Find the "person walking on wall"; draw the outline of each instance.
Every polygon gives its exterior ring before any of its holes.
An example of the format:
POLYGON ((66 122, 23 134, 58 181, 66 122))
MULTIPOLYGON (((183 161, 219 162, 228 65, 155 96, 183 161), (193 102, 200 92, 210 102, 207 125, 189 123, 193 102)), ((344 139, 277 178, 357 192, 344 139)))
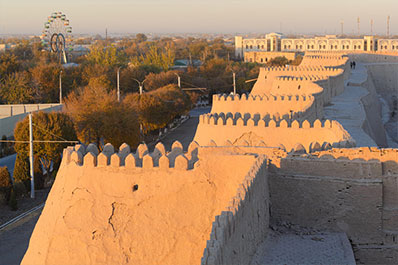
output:
POLYGON ((354 60, 352 64, 353 65, 353 69, 357 68, 356 67, 356 62, 354 60))

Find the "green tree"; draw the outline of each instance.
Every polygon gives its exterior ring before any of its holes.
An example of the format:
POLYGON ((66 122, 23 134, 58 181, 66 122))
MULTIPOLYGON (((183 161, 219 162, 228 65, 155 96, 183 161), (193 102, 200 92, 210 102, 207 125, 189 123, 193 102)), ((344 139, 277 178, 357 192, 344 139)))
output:
POLYGON ((90 47, 90 51, 88 55, 87 53, 87 61, 92 64, 98 64, 104 66, 113 67, 120 66, 126 64, 127 60, 126 56, 114 46, 108 46, 106 47, 102 45, 93 45, 90 47))
MULTIPOLYGON (((72 120, 67 114, 60 112, 53 112, 49 113, 43 112, 35 112, 32 117, 33 127, 33 139, 44 141, 59 141, 65 140, 72 141, 77 139, 72 120)), ((50 173, 50 166, 52 162, 57 166, 60 161, 62 150, 71 143, 36 142, 33 145, 34 155, 40 160, 41 164, 46 171, 48 177, 50 173)), ((18 122, 14 130, 14 136, 17 141, 29 141, 29 120, 27 116, 23 121, 18 122)), ((29 153, 29 145, 25 143, 15 143, 15 149, 19 156, 23 159, 27 158, 29 153)))
POLYGON ((149 49, 146 53, 139 56, 135 57, 132 58, 132 64, 136 66, 140 64, 153 65, 162 69, 166 71, 174 64, 175 54, 174 50, 168 44, 166 47, 162 48, 157 47, 155 44, 152 44, 149 49))
POLYGON ((136 146, 139 141, 139 129, 138 118, 134 109, 122 102, 117 102, 115 91, 108 92, 106 88, 99 86, 95 87, 87 86, 71 93, 66 100, 66 107, 67 111, 73 119, 78 138, 82 142, 87 144, 93 142, 100 146, 101 140, 112 143, 114 146, 118 146, 125 142, 132 146, 136 146))
POLYGON ((29 76, 27 72, 17 72, 11 74, 7 76, 1 84, 0 82, 0 97, 1 101, 7 104, 20 104, 33 103, 35 95, 34 91, 30 85, 30 80, 29 76))

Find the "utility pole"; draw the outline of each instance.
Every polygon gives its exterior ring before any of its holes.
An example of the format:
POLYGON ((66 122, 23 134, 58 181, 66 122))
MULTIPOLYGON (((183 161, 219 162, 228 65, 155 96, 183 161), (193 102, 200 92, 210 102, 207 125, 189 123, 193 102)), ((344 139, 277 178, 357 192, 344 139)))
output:
POLYGON ((30 166, 31 187, 31 198, 35 198, 34 179, 34 167, 33 146, 33 140, 32 121, 32 113, 29 113, 29 133, 30 141, 29 139, 30 150, 29 154, 30 166))
POLYGON ((391 36, 390 35, 390 16, 388 16, 387 19, 387 37, 391 36))
POLYGON ((139 92, 141 96, 143 93, 143 84, 146 80, 145 78, 142 82, 138 81, 140 80, 134 79, 139 85, 139 92))
POLYGON ((372 18, 370 22, 371 26, 371 35, 373 35, 373 27, 374 21, 372 18))
POLYGON ((62 103, 62 72, 63 72, 61 69, 59 76, 59 101, 61 105, 62 103))
POLYGON ((342 21, 344 20, 340 21, 341 25, 341 36, 345 35, 344 34, 344 21, 342 21))
POLYGON ((236 77, 235 79, 236 75, 234 71, 233 74, 233 87, 234 91, 233 94, 236 95, 236 79, 235 81, 236 77))
POLYGON ((357 25, 358 35, 360 35, 360 17, 358 17, 357 20, 357 25))
POLYGON ((117 70, 117 99, 119 103, 120 101, 120 89, 119 82, 120 76, 119 78, 120 66, 117 70))

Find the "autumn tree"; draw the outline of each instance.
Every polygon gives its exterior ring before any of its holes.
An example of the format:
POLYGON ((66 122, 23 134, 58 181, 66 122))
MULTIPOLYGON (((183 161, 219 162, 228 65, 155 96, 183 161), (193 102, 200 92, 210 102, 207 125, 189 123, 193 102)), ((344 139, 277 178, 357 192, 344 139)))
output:
POLYGON ((165 72, 155 73, 150 73, 144 78, 146 79, 145 86, 146 90, 154 90, 161 87, 171 84, 176 84, 177 82, 177 78, 176 71, 169 71, 165 72))
POLYGON ((169 123, 177 116, 184 114, 191 108, 191 102, 189 96, 175 85, 168 85, 140 95, 136 93, 127 95, 124 100, 126 104, 137 110, 139 114, 140 124, 141 122, 145 134, 151 131, 165 127, 169 123))
POLYGON ((40 64, 35 67, 31 70, 32 74, 32 81, 34 86, 35 86, 39 96, 39 101, 42 103, 48 102, 47 103, 59 102, 59 76, 62 69, 60 65, 55 63, 48 64, 40 64))
POLYGON ((124 53, 118 50, 116 46, 92 45, 90 48, 90 52, 86 55, 87 61, 91 64, 96 64, 109 67, 113 67, 120 66, 126 64, 127 60, 127 59, 124 53))
POLYGON ((6 76, 2 83, 0 81, 0 101, 6 104, 22 104, 31 103, 34 101, 36 94, 34 90, 30 84, 30 75, 26 72, 16 72, 6 76))
MULTIPOLYGON (((65 141, 63 140, 73 141, 77 139, 73 123, 70 117, 64 113, 60 112, 53 112, 49 113, 45 112, 35 112, 32 117, 33 127, 33 139, 43 141, 65 141)), ((54 168, 58 167, 63 149, 71 143, 35 142, 33 144, 34 155, 40 159, 41 164, 49 176, 51 163, 54 163, 54 168)), ((18 122, 14 130, 14 136, 16 141, 29 141, 29 120, 27 115, 22 121, 18 122)), ((29 145, 25 143, 19 143, 17 142, 14 147, 21 160, 27 159, 29 152, 29 145)))
POLYGON ((149 65, 153 65, 160 68, 165 71, 167 71, 174 64, 175 54, 174 50, 168 45, 163 48, 159 48, 154 44, 152 44, 149 49, 146 53, 136 57, 133 57, 131 63, 134 65, 144 64, 149 65))
POLYGON ((138 118, 135 109, 121 102, 117 102, 115 90, 108 92, 106 88, 99 86, 87 86, 71 93, 66 100, 66 110, 73 119, 78 138, 81 142, 88 144, 93 142, 100 146, 102 141, 111 143, 115 146, 119 146, 125 142, 132 146, 136 146, 139 141, 139 127, 138 118))

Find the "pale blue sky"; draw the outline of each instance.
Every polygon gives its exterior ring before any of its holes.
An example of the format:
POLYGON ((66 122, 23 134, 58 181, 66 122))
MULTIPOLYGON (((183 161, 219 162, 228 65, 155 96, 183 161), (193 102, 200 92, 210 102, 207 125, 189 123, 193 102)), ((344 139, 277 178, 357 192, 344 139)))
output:
POLYGON ((104 33, 106 27, 110 33, 124 33, 147 32, 163 33, 172 32, 183 33, 187 32, 234 33, 281 31, 287 33, 340 33, 340 21, 344 20, 344 33, 351 33, 356 32, 356 22, 358 15, 361 20, 361 33, 370 33, 370 20, 374 18, 374 32, 385 34, 386 30, 386 16, 391 14, 391 34, 398 34, 398 0, 272 0, 167 0, 66 0, 62 1, 54 0, 0 0, 0 34, 24 33, 31 34, 40 34, 47 17, 54 11, 62 11, 69 18, 74 33, 104 33))

